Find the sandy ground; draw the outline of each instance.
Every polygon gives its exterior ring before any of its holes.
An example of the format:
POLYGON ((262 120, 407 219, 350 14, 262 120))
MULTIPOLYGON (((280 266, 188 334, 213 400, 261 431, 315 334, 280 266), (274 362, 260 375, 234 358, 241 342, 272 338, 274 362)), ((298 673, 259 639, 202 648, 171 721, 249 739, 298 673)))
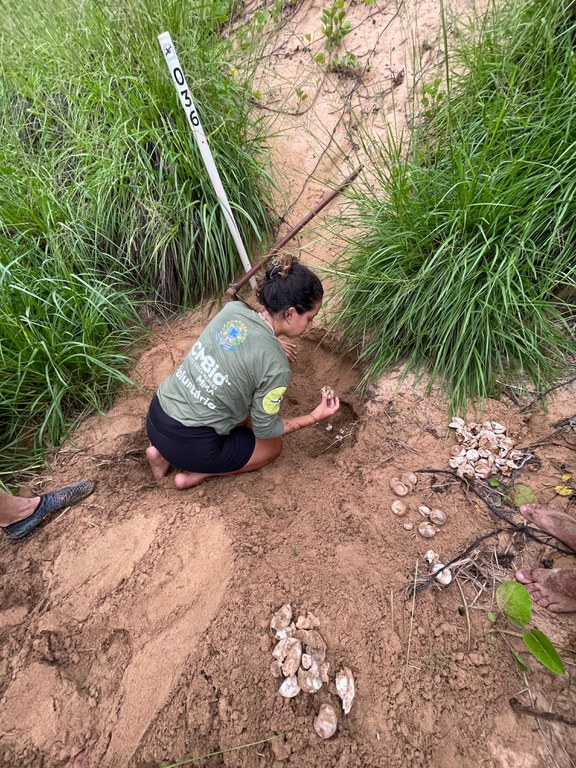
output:
MULTIPOLYGON (((483 499, 446 472, 455 438, 443 399, 393 372, 361 397, 353 361, 335 353, 332 339, 320 327, 299 340, 293 384, 285 401, 287 416, 307 412, 318 402, 321 385, 332 385, 344 403, 329 432, 323 424, 287 437, 284 452, 275 464, 251 475, 217 479, 185 493, 174 490, 171 475, 158 483, 151 478, 145 459, 144 417, 154 387, 179 364, 214 309, 206 306, 172 324, 157 327, 133 374, 139 387, 120 396, 109 414, 89 418, 54 457, 51 472, 21 492, 32 493, 86 477, 97 480, 96 492, 19 545, 0 540, 1 595, 0 766, 49 768, 156 768, 219 751, 200 765, 246 767, 356 768, 567 767, 576 764, 574 685, 575 618, 535 611, 534 622, 560 646, 569 673, 557 679, 530 660, 527 674, 516 669, 507 644, 521 651, 518 639, 497 630, 513 628, 499 618, 494 626, 486 616, 494 607, 492 587, 523 563, 574 567, 574 559, 512 532, 483 499), (283 700, 270 670, 274 641, 269 630, 270 616, 286 602, 299 614, 314 613, 326 643, 331 681, 318 692, 283 700), (447 562, 484 535, 498 529, 460 568, 448 588, 433 584, 412 597, 409 586, 428 573, 423 554, 432 546, 447 562), (404 518, 393 516, 390 476, 420 470, 419 481, 404 518), (431 542, 403 526, 421 520, 416 507, 423 503, 444 509, 448 522, 431 542), (333 677, 342 664, 352 669, 358 690, 349 716, 341 714, 333 677), (337 735, 325 742, 313 732, 313 719, 324 701, 338 707, 337 735), (530 709, 554 713, 554 720, 512 710, 513 696, 530 709)), ((311 60, 321 45, 320 4, 308 2, 293 7, 261 68, 261 102, 278 111, 274 158, 283 187, 277 210, 293 225, 340 179, 355 165, 349 122, 355 114, 381 125, 382 115, 401 123, 410 86, 409 48, 415 19, 427 43, 437 44, 436 6, 355 5, 349 10, 354 29, 343 46, 371 65, 360 82, 322 73, 311 60), (309 89, 313 108, 297 116, 296 82, 309 89), (390 78, 404 68, 407 79, 394 86, 390 78)), ((575 416, 575 383, 556 389, 546 411, 528 398, 488 402, 484 415, 505 425, 515 441, 535 456, 508 484, 507 497, 492 496, 517 525, 522 519, 508 499, 520 482, 529 485, 538 498, 575 514, 572 499, 557 496, 553 487, 574 470, 576 433, 558 421, 575 416)), ((308 264, 328 265, 338 246, 317 227, 305 230, 299 241, 308 264)))

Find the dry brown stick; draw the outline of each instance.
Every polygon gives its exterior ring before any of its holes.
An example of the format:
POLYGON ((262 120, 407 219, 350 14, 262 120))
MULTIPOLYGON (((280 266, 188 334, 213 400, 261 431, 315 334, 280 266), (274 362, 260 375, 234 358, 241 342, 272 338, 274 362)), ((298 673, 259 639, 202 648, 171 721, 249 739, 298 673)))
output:
POLYGON ((462 559, 464 559, 481 543, 485 540, 507 529, 496 529, 478 538, 468 547, 464 551, 459 553, 441 568, 431 575, 422 583, 417 586, 411 585, 408 589, 413 589, 415 594, 419 593, 436 581, 436 577, 444 570, 450 567, 454 563, 462 559))
POLYGON ((514 712, 518 714, 526 714, 541 719, 559 723, 573 727, 576 727, 576 721, 565 717, 562 715, 534 709, 523 704, 517 699, 512 696, 509 700, 510 705, 514 712))
POLYGON ((327 195, 297 224, 284 236, 283 236, 263 258, 263 259, 242 276, 236 283, 232 284, 228 290, 235 297, 238 290, 244 285, 286 244, 315 216, 347 186, 358 176, 362 168, 361 165, 352 173, 334 190, 327 195))
POLYGON ((558 384, 553 386, 545 391, 541 393, 524 407, 520 409, 520 413, 524 412, 534 405, 537 402, 543 399, 551 392, 559 388, 561 388, 575 381, 576 381, 576 375, 567 380, 558 384))

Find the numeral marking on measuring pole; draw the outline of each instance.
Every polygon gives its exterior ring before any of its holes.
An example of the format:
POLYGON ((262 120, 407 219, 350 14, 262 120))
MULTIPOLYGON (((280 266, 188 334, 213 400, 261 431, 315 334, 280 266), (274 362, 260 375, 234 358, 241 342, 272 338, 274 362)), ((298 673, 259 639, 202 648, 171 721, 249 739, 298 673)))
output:
MULTIPOLYGON (((196 138, 202 157, 220 204, 226 221, 246 272, 250 271, 251 266, 238 229, 225 191, 207 141, 183 71, 169 33, 165 32, 158 36, 158 40, 180 100, 196 138)), ((257 287, 255 279, 251 278, 250 282, 253 288, 257 287)))
POLYGON ((158 38, 167 64, 183 107, 187 115, 188 120, 194 130, 200 132, 202 140, 206 141, 195 106, 191 97, 187 83, 177 55, 168 33, 164 33, 158 38))

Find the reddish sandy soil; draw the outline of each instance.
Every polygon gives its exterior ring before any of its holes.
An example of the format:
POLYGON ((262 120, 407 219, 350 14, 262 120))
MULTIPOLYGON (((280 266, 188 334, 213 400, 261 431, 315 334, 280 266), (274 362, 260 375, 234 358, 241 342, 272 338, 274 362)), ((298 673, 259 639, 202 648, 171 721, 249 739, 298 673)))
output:
MULTIPOLYGON (((27 768, 157 768, 219 751, 199 765, 247 768, 457 768, 469 766, 507 768, 570 767, 576 763, 574 678, 575 618, 535 611, 534 624, 550 635, 567 663, 567 675, 554 677, 528 658, 527 674, 516 669, 507 644, 521 651, 518 639, 498 631, 514 629, 499 617, 494 626, 486 616, 495 609, 492 589, 521 563, 576 567, 575 559, 505 530, 508 526, 481 498, 445 472, 455 438, 443 399, 393 372, 361 396, 354 361, 338 354, 322 326, 299 340, 293 383, 285 402, 287 416, 307 412, 318 402, 321 385, 332 385, 344 403, 329 432, 323 424, 289 436, 278 462, 254 474, 213 480, 188 492, 175 491, 171 475, 158 483, 151 478, 145 458, 144 414, 156 385, 177 366, 206 322, 210 308, 202 308, 173 323, 154 327, 148 350, 140 356, 133 375, 139 386, 121 395, 109 413, 89 418, 53 458, 51 472, 21 491, 29 494, 89 476, 98 482, 94 494, 18 545, 0 540, 1 595, 0 766, 27 768), (297 614, 314 613, 327 646, 331 682, 316 693, 283 700, 269 669, 274 642, 268 628, 272 613, 287 602, 297 614), (447 561, 496 528, 505 531, 485 541, 459 569, 449 587, 429 586, 412 599, 409 586, 428 571, 422 555, 432 546, 447 561), (392 515, 389 477, 404 471, 431 470, 421 474, 404 519, 392 515), (432 542, 403 527, 407 520, 417 525, 419 503, 443 508, 448 521, 432 542), (358 689, 350 714, 343 716, 335 693, 334 674, 343 664, 353 671, 358 689), (313 718, 324 701, 338 708, 338 731, 325 742, 312 729, 313 718), (526 708, 554 713, 553 719, 512 710, 513 696, 526 708)), ((573 502, 554 493, 562 475, 575 471, 575 429, 557 423, 574 415, 576 386, 572 383, 555 390, 547 411, 529 398, 488 402, 484 415, 505 425, 513 439, 536 457, 510 481, 509 496, 518 483, 527 483, 539 499, 575 514, 573 502)), ((284 177, 286 199, 297 200, 288 217, 294 224, 323 193, 320 185, 302 183, 316 162, 288 130, 273 147, 284 177)), ((303 62, 289 47, 311 24, 318 33, 321 5, 300 5, 274 49, 284 65, 303 62)), ((360 17, 347 49, 361 52, 366 24, 382 30, 396 11, 361 4, 350 11, 360 17)), ((301 240, 305 260, 322 267, 336 251, 316 227, 301 240)), ((322 81, 316 101, 326 107, 331 94, 342 108, 341 80, 322 81)), ((406 21, 392 40, 379 42, 387 66, 406 37, 406 21)), ((383 64, 377 79, 374 66, 367 77, 372 93, 391 76, 383 64)), ((500 506, 518 525, 522 518, 505 497, 500 506)), ((327 168, 323 177, 328 187, 335 174, 327 168)), ((313 143, 314 131, 298 134, 313 143)))

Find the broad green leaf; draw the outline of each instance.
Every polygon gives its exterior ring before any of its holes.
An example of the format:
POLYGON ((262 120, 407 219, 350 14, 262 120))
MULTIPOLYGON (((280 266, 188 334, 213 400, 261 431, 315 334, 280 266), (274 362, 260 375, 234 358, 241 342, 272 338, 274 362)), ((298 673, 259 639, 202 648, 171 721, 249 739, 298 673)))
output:
POLYGON ((520 655, 520 654, 512 650, 512 656, 516 664, 521 671, 528 671, 529 667, 520 655))
POLYGON ((522 627, 526 625, 531 619, 531 600, 529 592, 525 586, 514 580, 509 580, 501 584, 496 590, 496 598, 498 606, 507 619, 517 626, 522 627))
POLYGON ((514 503, 517 508, 525 504, 535 503, 537 500, 533 492, 530 487, 522 483, 520 483, 515 486, 514 491, 514 503))
POLYGON ((494 613, 492 612, 488 612, 487 615, 488 620, 493 623, 496 621, 496 617, 494 613))
POLYGON ((560 675, 565 673, 565 667, 555 647, 546 635, 538 629, 534 628, 531 630, 523 633, 523 639, 527 647, 534 657, 548 669, 556 675, 560 675))
POLYGON ((493 477, 489 479, 489 485, 493 487, 499 487, 500 483, 500 480, 497 478, 493 477))

